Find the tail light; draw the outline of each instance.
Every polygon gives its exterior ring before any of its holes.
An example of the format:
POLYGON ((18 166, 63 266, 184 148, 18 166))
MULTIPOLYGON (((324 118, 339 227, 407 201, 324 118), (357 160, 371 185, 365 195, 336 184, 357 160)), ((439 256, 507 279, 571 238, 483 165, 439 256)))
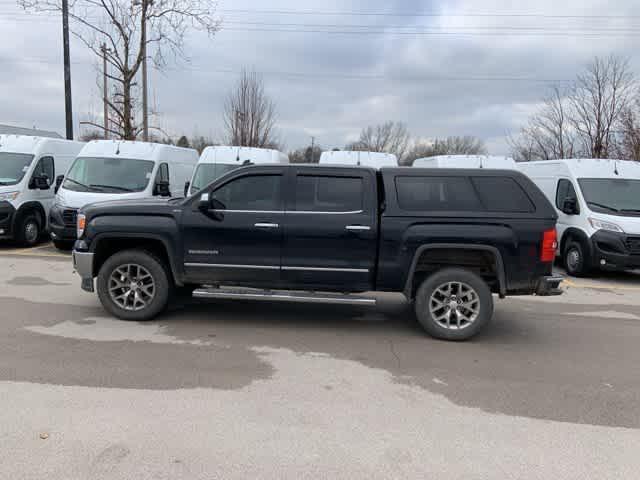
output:
POLYGON ((556 255, 557 247, 558 249, 557 233, 555 228, 543 232, 543 236, 540 256, 540 260, 546 263, 554 261, 556 255))

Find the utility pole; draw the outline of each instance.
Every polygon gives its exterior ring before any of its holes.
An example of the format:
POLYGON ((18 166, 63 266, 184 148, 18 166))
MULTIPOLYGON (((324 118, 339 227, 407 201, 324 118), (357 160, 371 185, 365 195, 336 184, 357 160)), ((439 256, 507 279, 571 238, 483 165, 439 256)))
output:
POLYGON ((107 139, 109 138, 109 128, 108 105, 108 97, 107 74, 107 48, 104 42, 101 47, 103 58, 103 88, 104 126, 104 138, 107 139))
POLYGON ((314 151, 315 141, 315 137, 313 136, 311 136, 311 163, 315 163, 315 155, 314 151))
POLYGON ((146 37, 147 21, 147 17, 146 13, 148 5, 152 4, 152 0, 142 0, 142 21, 141 32, 142 54, 142 81, 143 97, 142 101, 143 105, 143 140, 148 143, 149 139, 148 116, 148 94, 147 90, 148 86, 147 79, 147 41, 146 37))
POLYGON ((70 60, 69 31, 69 13, 68 0, 62 0, 62 13, 63 35, 63 50, 64 72, 65 96, 65 110, 66 132, 66 138, 69 140, 73 140, 73 125, 72 102, 71 83, 70 60))

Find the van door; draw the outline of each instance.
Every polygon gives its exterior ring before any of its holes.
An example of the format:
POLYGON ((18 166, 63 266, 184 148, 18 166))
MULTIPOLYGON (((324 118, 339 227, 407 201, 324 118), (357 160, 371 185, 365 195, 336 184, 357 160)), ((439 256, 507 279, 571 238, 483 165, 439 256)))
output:
POLYGON ((558 179, 556 187, 555 205, 558 213, 558 220, 557 224, 558 238, 562 239, 564 232, 571 227, 576 227, 585 232, 587 231, 586 220, 581 213, 584 209, 581 205, 574 185, 571 179, 563 177, 558 179), (576 209, 575 213, 568 213, 563 210, 567 200, 571 200, 575 201, 576 209))
POLYGON ((361 170, 328 169, 316 172, 306 168, 296 170, 292 180, 294 197, 287 206, 283 243, 282 264, 282 281, 289 286, 347 291, 361 291, 371 289, 376 259, 377 233, 377 199, 375 195, 375 177, 367 171, 361 170))
MULTIPOLYGON (((28 184, 30 195, 29 194, 30 199, 39 202, 45 210, 47 217, 51 207, 53 205, 55 197, 54 187, 55 183, 55 161, 53 155, 43 155, 38 161, 34 169, 28 184), (49 183, 49 188, 45 190, 36 189, 33 183, 36 176, 46 176, 49 183)), ((46 219, 44 219, 46 224, 46 219)))

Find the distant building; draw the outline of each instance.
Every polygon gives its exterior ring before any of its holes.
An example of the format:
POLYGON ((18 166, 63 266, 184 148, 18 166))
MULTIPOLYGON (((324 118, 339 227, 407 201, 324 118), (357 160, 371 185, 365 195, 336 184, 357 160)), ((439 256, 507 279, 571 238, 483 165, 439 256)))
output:
POLYGON ((24 128, 7 125, 0 124, 0 134, 17 135, 35 136, 53 138, 64 138, 56 132, 41 130, 24 128))

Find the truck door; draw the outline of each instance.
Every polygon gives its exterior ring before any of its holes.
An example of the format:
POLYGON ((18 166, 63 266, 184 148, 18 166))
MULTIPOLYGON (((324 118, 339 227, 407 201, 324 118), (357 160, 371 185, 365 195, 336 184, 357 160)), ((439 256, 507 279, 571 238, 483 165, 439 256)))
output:
POLYGON ((185 275, 190 282, 208 282, 276 286, 280 279, 280 264, 283 218, 283 174, 281 170, 271 169, 269 173, 254 173, 237 176, 222 184, 216 184, 200 193, 207 193, 212 201, 210 210, 199 210, 197 201, 200 195, 196 196, 193 206, 186 207, 182 219, 185 275))
POLYGON ((293 169, 290 180, 292 196, 288 199, 283 241, 282 264, 282 276, 284 284, 294 287, 348 291, 363 291, 372 288, 376 256, 377 234, 377 210, 378 206, 374 173, 367 170, 355 169, 324 169, 304 168, 293 169))

